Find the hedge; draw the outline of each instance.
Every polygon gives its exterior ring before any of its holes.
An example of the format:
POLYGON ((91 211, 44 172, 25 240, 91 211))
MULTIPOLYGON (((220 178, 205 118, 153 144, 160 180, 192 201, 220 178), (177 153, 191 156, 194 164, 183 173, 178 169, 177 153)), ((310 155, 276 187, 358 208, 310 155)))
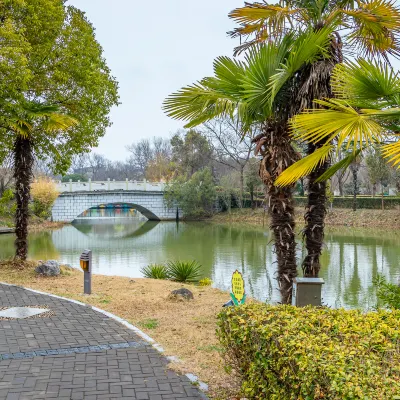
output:
POLYGON ((387 400, 400 399, 400 361, 400 310, 363 313, 357 310, 350 310, 306 307, 300 308, 289 306, 271 306, 263 304, 250 304, 239 307, 227 307, 219 316, 217 334, 225 350, 225 356, 230 365, 242 378, 243 396, 250 399, 276 400, 287 399, 312 400, 317 399, 340 400, 360 399, 367 400, 387 400))
MULTIPOLYGON (((381 197, 359 196, 357 198, 357 209, 382 209, 382 201, 381 197)), ((333 201, 333 208, 339 208, 352 209, 353 205, 353 197, 335 197, 333 201)), ((393 209, 400 208, 400 197, 396 197, 384 197, 384 209, 393 209)), ((294 196, 295 205, 299 207, 304 207, 307 203, 307 197, 294 196)), ((254 202, 255 207, 262 207, 264 203, 263 198, 257 197, 254 202)), ((218 198, 219 209, 222 211, 226 211, 226 207, 224 203, 221 198, 218 198)), ((251 201, 247 198, 245 198, 244 203, 244 208, 251 208, 251 201)), ((238 205, 236 203, 236 199, 232 198, 232 208, 238 208, 238 205)))

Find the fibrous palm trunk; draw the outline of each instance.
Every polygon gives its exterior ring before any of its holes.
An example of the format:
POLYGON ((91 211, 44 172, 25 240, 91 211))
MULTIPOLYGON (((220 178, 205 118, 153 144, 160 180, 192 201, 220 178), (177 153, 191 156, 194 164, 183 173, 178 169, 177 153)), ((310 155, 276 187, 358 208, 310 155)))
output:
POLYGON ((293 280, 297 275, 295 228, 294 210, 293 193, 292 195, 293 187, 276 187, 274 183, 278 176, 291 165, 299 159, 298 155, 290 144, 290 138, 286 123, 272 122, 267 122, 262 128, 262 133, 253 140, 257 143, 256 152, 261 154, 263 158, 260 167, 260 176, 266 186, 266 190, 269 200, 270 227, 274 235, 274 242, 277 259, 278 271, 278 281, 281 293, 282 303, 290 303, 292 295, 292 286, 293 280))
MULTIPOLYGON (((317 178, 323 174, 329 167, 329 162, 325 162, 308 176, 308 200, 305 213, 305 227, 303 233, 308 254, 303 261, 302 266, 303 272, 305 277, 317 277, 320 269, 320 258, 322 251, 324 236, 324 222, 326 214, 326 183, 322 183, 316 182, 317 178)), ((297 83, 299 89, 295 96, 295 102, 296 106, 293 115, 305 109, 310 109, 316 107, 314 100, 332 97, 331 84, 330 80, 333 69, 336 65, 342 61, 342 46, 340 36, 333 36, 331 41, 330 58, 318 61, 311 65, 304 68, 298 76, 297 83)), ((308 145, 308 156, 316 150, 326 144, 322 139, 319 143, 308 145)))
MULTIPOLYGON (((305 246, 307 250, 307 254, 303 261, 302 268, 304 277, 317 277, 320 270, 320 259, 324 237, 325 218, 327 213, 326 204, 326 182, 316 182, 316 179, 324 173, 328 167, 328 162, 325 162, 312 172, 309 177, 308 192, 308 199, 304 217, 306 225, 303 231, 303 235, 305 239, 305 246)), ((313 144, 309 144, 308 153, 311 154, 318 148, 313 144)))
POLYGON ((34 163, 32 144, 30 140, 21 136, 18 136, 14 144, 14 171, 16 200, 17 208, 15 217, 16 233, 17 238, 15 242, 16 252, 16 258, 23 260, 27 260, 28 248, 28 240, 27 242, 28 232, 29 204, 30 196, 30 186, 32 178, 33 161, 34 163))

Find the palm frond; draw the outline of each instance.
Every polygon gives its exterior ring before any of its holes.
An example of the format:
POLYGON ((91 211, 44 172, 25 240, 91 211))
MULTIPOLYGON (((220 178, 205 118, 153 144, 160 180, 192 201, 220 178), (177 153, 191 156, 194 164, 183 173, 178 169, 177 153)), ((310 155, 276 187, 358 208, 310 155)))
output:
POLYGON ((245 3, 245 6, 240 8, 235 9, 229 13, 229 17, 235 20, 235 21, 242 26, 229 33, 233 37, 240 35, 258 34, 264 31, 267 37, 272 33, 281 32, 283 31, 288 20, 292 15, 298 13, 300 9, 291 9, 291 8, 278 5, 271 5, 259 3, 245 3))
POLYGON ((291 79, 298 70, 304 65, 312 63, 323 57, 329 57, 327 52, 330 41, 330 37, 334 28, 332 24, 317 31, 310 29, 297 37, 293 42, 289 57, 276 74, 271 77, 270 84, 270 98, 272 102, 279 91, 289 79, 291 79))
POLYGON ((347 169, 354 160, 358 157, 361 152, 361 149, 359 149, 355 152, 351 153, 347 156, 337 163, 328 168, 325 172, 325 173, 316 179, 316 182, 322 182, 327 180, 334 176, 339 170, 343 169, 347 169))
MULTIPOLYGON (((188 121, 187 127, 193 127, 221 115, 227 115, 232 116, 236 108, 238 103, 237 99, 223 94, 211 89, 204 85, 205 81, 183 88, 167 97, 164 101, 163 106, 163 110, 171 117, 179 120, 188 121)), ((207 81, 210 84, 216 85, 216 82, 207 81)))
POLYGON ((245 101, 248 102, 250 108, 260 110, 266 117, 271 111, 270 91, 269 84, 272 77, 280 66, 288 56, 293 42, 293 35, 285 35, 284 39, 279 42, 256 46, 250 49, 246 57, 247 67, 242 80, 243 94, 245 101))
POLYGON ((329 157, 333 149, 333 145, 324 145, 315 151, 311 154, 298 161, 285 170, 278 178, 275 182, 275 186, 288 186, 298 181, 299 179, 308 175, 319 166, 323 164, 329 157))
POLYGON ((241 88, 243 76, 245 73, 245 66, 243 62, 223 56, 217 58, 214 62, 214 68, 215 78, 210 82, 214 82, 214 85, 210 84, 208 85, 209 87, 225 94, 228 94, 232 96, 237 97, 243 89, 241 88))
POLYGON ((65 114, 55 113, 51 113, 46 120, 43 125, 44 129, 49 132, 64 131, 68 130, 68 129, 78 125, 78 120, 70 116, 65 114))
POLYGON ((13 131, 19 135, 25 138, 27 138, 31 132, 33 128, 33 126, 28 122, 24 120, 20 119, 13 119, 8 121, 7 120, 7 124, 9 128, 9 129, 13 131))
POLYGON ((245 106, 240 104, 242 94, 243 90, 241 82, 245 71, 245 66, 242 62, 225 57, 218 57, 214 62, 214 68, 215 76, 206 78, 196 84, 183 88, 167 97, 163 103, 163 110, 171 117, 179 120, 188 121, 186 127, 193 127, 219 116, 226 115, 233 117, 235 110, 239 108, 244 113, 245 106))
POLYGON ((382 153, 383 157, 388 159, 388 163, 392 164, 394 166, 398 166, 399 169, 400 167, 400 141, 397 141, 397 142, 385 145, 382 146, 382 153))
POLYGON ((327 101, 316 101, 316 103, 326 108, 318 109, 309 110, 296 116, 291 120, 292 134, 295 138, 315 143, 322 141, 331 141, 336 138, 338 142, 338 146, 342 146, 346 142, 348 147, 353 146, 354 153, 359 148, 361 149, 370 142, 380 142, 383 132, 383 127, 370 115, 359 112, 343 100, 332 100, 327 101))
POLYGON ((387 63, 362 59, 358 59, 357 62, 348 62, 344 64, 340 64, 335 67, 332 76, 332 88, 336 97, 346 99, 351 99, 351 101, 357 103, 365 101, 378 101, 384 99, 390 99, 400 94, 400 81, 398 72, 394 72, 393 68, 387 63))
POLYGON ((399 50, 398 41, 400 30, 400 10, 395 1, 387 0, 366 0, 358 2, 360 8, 352 10, 343 10, 344 13, 353 18, 354 23, 352 31, 348 36, 349 41, 365 53, 373 56, 380 55, 387 57, 387 55, 399 55, 399 50))

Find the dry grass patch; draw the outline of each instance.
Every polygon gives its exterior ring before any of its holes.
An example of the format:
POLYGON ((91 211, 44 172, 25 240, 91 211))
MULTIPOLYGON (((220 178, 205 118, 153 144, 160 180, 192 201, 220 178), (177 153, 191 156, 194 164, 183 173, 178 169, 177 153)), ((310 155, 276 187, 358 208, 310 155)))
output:
POLYGON ((0 266, 0 281, 20 285, 84 302, 111 312, 127 320, 148 334, 164 347, 167 355, 179 356, 181 363, 172 363, 171 367, 183 373, 191 372, 210 385, 210 394, 218 398, 227 399, 231 397, 225 393, 237 391, 238 387, 231 383, 232 378, 226 374, 220 353, 221 348, 215 334, 216 324, 216 317, 224 303, 230 299, 228 293, 209 287, 201 287, 160 280, 122 278, 124 277, 93 276, 92 288, 93 294, 89 296, 83 294, 83 274, 79 271, 64 269, 59 277, 52 278, 38 277, 34 271, 35 263, 2 262, 0 266), (183 287, 187 288, 193 292, 194 300, 178 302, 167 300, 168 295, 171 291, 183 287), (225 394, 217 396, 216 392, 225 394))

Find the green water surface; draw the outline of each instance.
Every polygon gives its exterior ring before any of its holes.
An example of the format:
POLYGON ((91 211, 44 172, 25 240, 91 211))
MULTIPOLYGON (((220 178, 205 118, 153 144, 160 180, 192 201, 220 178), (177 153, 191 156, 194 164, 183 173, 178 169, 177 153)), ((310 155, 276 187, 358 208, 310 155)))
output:
MULTIPOLYGON (((136 278, 141 276, 140 269, 152 263, 163 263, 169 260, 188 260, 195 259, 203 265, 203 275, 211 277, 215 286, 229 291, 232 272, 237 269, 244 274, 247 292, 252 296, 264 301, 277 302, 280 298, 277 290, 275 257, 271 243, 271 234, 269 230, 261 227, 220 225, 201 222, 184 223, 166 222, 147 222, 132 218, 107 218, 82 220, 58 230, 31 234, 29 238, 29 255, 31 259, 40 260, 55 259, 78 268, 80 252, 89 247, 93 252, 94 272, 99 274, 124 276, 136 278)), ((359 308, 373 308, 376 304, 376 297, 372 279, 380 272, 393 282, 397 282, 400 276, 400 232, 393 231, 379 232, 343 228, 335 231, 328 231, 326 235, 326 247, 323 254, 321 275, 326 281, 323 290, 324 303, 334 307, 359 308)), ((13 257, 14 235, 0 235, 0 258, 13 257)), ((299 237, 298 258, 302 260, 303 250, 299 237)))

